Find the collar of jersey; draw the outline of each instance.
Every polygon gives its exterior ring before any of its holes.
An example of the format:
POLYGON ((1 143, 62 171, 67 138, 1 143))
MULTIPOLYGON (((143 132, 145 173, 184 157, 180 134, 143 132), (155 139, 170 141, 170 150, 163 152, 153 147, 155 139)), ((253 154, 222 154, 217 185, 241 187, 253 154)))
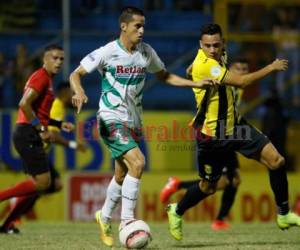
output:
POLYGON ((116 40, 118 45, 119 45, 121 49, 125 51, 126 53, 130 54, 130 55, 134 53, 134 50, 133 53, 130 53, 121 42, 119 38, 116 40))
POLYGON ((201 61, 202 59, 204 63, 205 62, 209 60, 211 60, 215 61, 222 66, 223 66, 222 63, 219 62, 214 59, 207 57, 202 49, 199 49, 199 52, 198 52, 201 59, 201 61))

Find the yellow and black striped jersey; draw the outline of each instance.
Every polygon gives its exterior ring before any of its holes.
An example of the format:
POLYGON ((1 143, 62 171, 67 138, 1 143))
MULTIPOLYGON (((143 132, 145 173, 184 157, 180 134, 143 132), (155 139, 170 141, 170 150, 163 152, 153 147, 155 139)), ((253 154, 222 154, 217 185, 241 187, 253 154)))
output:
MULTIPOLYGON (((55 99, 52 105, 50 112, 50 119, 53 119, 59 121, 63 121, 66 113, 65 107, 63 103, 59 98, 55 98, 55 99)), ((61 130, 57 127, 53 126, 48 126, 48 130, 50 131, 54 131, 58 132, 61 130)))
MULTIPOLYGON (((210 136, 219 136, 221 132, 224 135, 232 135, 235 122, 235 103, 233 89, 231 86, 221 85, 216 87, 212 87, 205 89, 193 88, 197 105, 197 113, 193 120, 193 126, 197 128, 201 128, 201 132, 210 136)), ((206 78, 215 79, 222 82, 228 71, 224 61, 219 62, 206 56, 202 49, 199 49, 196 57, 193 63, 192 76, 193 81, 200 81, 206 78)))
MULTIPOLYGON (((63 103, 59 98, 55 98, 50 111, 50 119, 53 119, 59 121, 63 121, 65 116, 66 111, 65 107, 63 103)), ((58 127, 49 125, 48 128, 49 131, 58 132, 60 132, 60 130, 58 127)), ((43 142, 44 149, 48 152, 50 149, 50 147, 51 143, 47 142, 43 142)))

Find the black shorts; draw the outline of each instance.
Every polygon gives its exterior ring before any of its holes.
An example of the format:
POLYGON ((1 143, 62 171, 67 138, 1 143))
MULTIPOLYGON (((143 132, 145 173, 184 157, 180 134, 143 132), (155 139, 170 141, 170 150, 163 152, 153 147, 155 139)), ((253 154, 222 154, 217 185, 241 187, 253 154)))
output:
POLYGON ((227 178, 231 181, 235 175, 237 167, 238 168, 239 168, 239 164, 238 160, 237 153, 233 151, 231 151, 227 153, 224 159, 223 165, 224 165, 222 170, 222 174, 227 176, 227 178))
POLYGON ((48 158, 46 153, 43 147, 43 143, 38 133, 38 131, 28 124, 17 124, 15 130, 13 134, 13 140, 15 147, 21 158, 23 162, 23 168, 25 173, 33 176, 48 172, 49 170, 48 158))
MULTIPOLYGON (((264 146, 270 142, 270 141, 267 137, 252 126, 248 124, 246 120, 242 119, 239 124, 235 126, 233 136, 228 136, 221 138, 210 137, 206 135, 196 135, 197 148, 198 168, 200 177, 212 182, 216 182, 221 176, 224 167, 230 168, 232 167, 227 166, 230 158, 235 151, 239 152, 248 158, 252 158, 263 149, 264 146)), ((233 161, 233 165, 235 164, 233 161)))

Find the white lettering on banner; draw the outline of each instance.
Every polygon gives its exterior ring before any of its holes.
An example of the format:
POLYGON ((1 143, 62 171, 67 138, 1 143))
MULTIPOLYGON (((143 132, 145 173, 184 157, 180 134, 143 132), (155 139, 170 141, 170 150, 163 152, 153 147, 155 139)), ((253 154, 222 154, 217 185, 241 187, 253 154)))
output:
POLYGON ((83 202, 87 202, 91 201, 96 202, 100 202, 104 200, 105 200, 106 193, 106 189, 108 184, 107 182, 103 183, 93 183, 83 182, 81 185, 80 189, 81 199, 83 202))

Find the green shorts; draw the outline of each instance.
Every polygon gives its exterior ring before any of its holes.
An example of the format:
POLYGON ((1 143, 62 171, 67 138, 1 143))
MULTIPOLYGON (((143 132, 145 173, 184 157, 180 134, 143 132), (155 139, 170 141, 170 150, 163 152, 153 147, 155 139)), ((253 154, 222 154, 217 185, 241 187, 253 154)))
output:
POLYGON ((113 160, 118 158, 131 149, 137 147, 142 138, 142 128, 128 128, 127 123, 123 123, 119 121, 117 122, 109 121, 111 122, 104 121, 100 119, 99 124, 99 133, 104 142, 108 147, 112 155, 113 160))

